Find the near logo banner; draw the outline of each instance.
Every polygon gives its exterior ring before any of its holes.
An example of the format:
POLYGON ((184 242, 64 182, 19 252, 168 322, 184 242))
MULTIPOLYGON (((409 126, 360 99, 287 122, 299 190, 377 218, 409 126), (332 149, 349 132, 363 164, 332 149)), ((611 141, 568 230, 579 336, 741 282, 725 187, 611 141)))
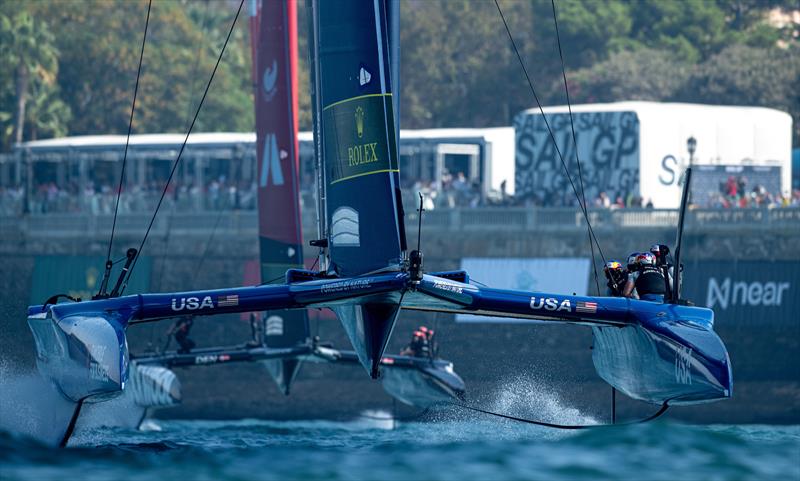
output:
POLYGON ((687 264, 684 279, 683 297, 690 299, 698 305, 714 309, 716 326, 722 326, 734 323, 771 324, 780 323, 800 325, 800 317, 798 313, 800 306, 800 262, 794 261, 763 262, 759 261, 744 261, 734 262, 711 261, 687 264))

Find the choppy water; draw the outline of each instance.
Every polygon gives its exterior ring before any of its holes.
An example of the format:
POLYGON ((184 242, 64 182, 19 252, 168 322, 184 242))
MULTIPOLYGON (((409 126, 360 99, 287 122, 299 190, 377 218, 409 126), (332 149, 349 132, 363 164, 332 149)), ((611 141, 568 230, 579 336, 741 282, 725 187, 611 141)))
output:
POLYGON ((119 479, 406 479, 553 479, 557 480, 604 479, 678 479, 685 480, 800 479, 800 426, 689 426, 666 422, 568 432, 486 419, 450 419, 421 423, 401 423, 393 429, 388 421, 365 420, 342 423, 325 421, 279 422, 248 420, 235 422, 185 421, 158 421, 158 430, 141 431, 101 429, 81 433, 69 449, 52 449, 9 434, 0 434, 0 476, 3 480, 80 479, 85 481, 119 479))
MULTIPOLYGON (((54 400, 59 398, 38 376, 15 374, 0 365, 0 480, 35 480, 200 479, 205 480, 284 479, 382 479, 394 480, 531 479, 576 480, 617 479, 644 480, 728 480, 765 479, 800 480, 800 426, 711 425, 705 426, 684 425, 666 420, 646 424, 596 428, 583 431, 562 431, 497 419, 452 407, 432 413, 424 422, 392 422, 388 412, 371 412, 351 422, 313 421, 148 421, 145 431, 110 428, 85 429, 76 433, 67 449, 49 448, 13 431, 39 435, 60 422, 54 400)), ((599 421, 564 403, 557 394, 539 382, 522 377, 505 383, 503 388, 478 402, 488 409, 565 424, 595 424, 599 421)), ((109 422, 107 411, 95 423, 109 422)))

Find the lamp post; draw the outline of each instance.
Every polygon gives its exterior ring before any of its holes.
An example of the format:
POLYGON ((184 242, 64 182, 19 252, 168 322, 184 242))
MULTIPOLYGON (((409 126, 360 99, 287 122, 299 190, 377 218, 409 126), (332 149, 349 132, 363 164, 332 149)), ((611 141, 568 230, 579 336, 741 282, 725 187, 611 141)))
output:
POLYGON ((687 149, 689 153, 689 165, 691 166, 693 163, 694 158, 694 154, 696 150, 697 143, 696 139, 692 136, 687 139, 687 149))

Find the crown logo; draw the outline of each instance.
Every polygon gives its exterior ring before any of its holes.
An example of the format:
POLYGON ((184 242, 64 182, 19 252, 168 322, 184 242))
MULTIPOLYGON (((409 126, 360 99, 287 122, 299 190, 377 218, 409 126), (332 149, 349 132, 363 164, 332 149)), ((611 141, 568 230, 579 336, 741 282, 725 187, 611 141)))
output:
POLYGON ((355 109, 355 116, 357 132, 358 138, 362 138, 363 134, 364 121, 364 110, 360 106, 355 109))

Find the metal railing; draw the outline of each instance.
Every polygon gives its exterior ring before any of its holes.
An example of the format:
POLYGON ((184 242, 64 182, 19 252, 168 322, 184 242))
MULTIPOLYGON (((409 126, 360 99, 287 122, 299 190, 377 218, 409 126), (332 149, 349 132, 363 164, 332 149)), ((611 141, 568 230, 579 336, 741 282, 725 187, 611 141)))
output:
MULTIPOLYGON (((492 208, 445 209, 426 211, 423 221, 424 230, 453 232, 538 231, 559 231, 568 232, 585 229, 587 225, 582 214, 575 209, 563 208, 492 208)), ((0 216, 0 239, 79 237, 90 239, 103 238, 110 234, 112 215, 92 215, 80 213, 66 213, 17 216, 0 216)), ((201 212, 160 213, 153 227, 151 236, 176 235, 206 235, 217 226, 217 236, 257 236, 257 213, 253 211, 205 211, 201 212)), ((777 209, 696 209, 688 212, 687 230, 710 231, 734 228, 743 230, 780 229, 800 230, 800 208, 781 208, 777 209)), ((671 228, 677 225, 678 210, 627 209, 613 210, 589 210, 589 217, 595 230, 671 228)), ((150 218, 150 214, 121 214, 117 220, 117 235, 143 236, 150 218)), ((303 229, 310 234, 316 232, 315 215, 309 212, 303 219, 303 229)), ((406 225, 412 231, 416 230, 418 212, 407 212, 406 225)))

